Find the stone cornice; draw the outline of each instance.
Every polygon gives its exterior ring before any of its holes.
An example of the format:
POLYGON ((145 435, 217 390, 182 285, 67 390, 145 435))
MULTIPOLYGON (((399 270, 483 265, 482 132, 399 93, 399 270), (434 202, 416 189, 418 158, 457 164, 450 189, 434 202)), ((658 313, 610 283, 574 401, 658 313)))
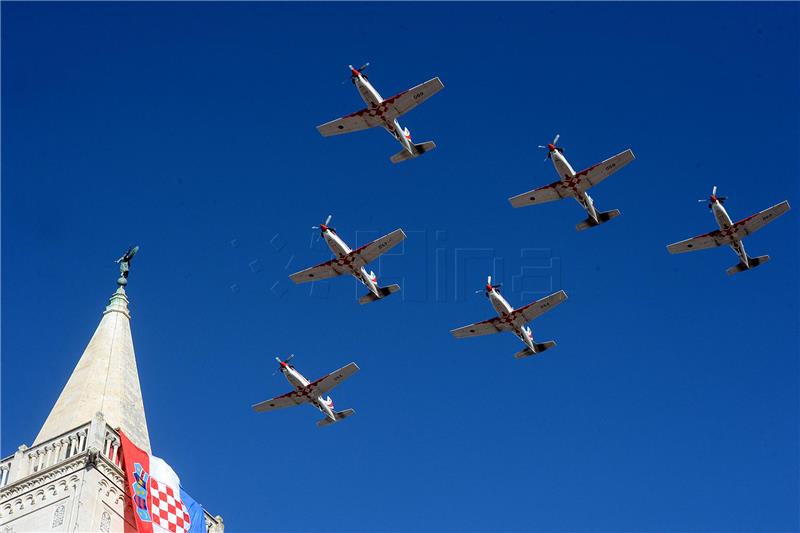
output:
POLYGON ((0 504, 59 479, 84 468, 90 461, 90 452, 88 451, 76 455, 65 461, 58 464, 25 477, 8 485, 0 490, 0 504))

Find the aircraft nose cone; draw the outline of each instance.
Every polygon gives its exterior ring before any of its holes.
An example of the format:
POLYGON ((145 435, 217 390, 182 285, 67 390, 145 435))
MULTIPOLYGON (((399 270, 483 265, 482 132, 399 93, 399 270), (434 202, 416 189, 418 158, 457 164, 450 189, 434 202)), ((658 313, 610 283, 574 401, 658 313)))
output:
POLYGON ((327 225, 323 224, 322 225, 321 223, 320 228, 323 231, 327 231, 328 229, 327 225))
POLYGON ((548 144, 548 149, 552 152, 556 150, 556 147, 552 144, 548 144))

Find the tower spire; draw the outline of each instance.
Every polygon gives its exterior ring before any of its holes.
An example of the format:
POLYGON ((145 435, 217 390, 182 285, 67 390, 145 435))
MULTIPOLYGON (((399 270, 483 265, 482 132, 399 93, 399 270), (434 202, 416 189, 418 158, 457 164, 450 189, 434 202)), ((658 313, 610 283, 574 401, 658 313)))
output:
POLYGON ((150 445, 130 326, 129 302, 125 290, 130 260, 139 248, 132 247, 117 261, 120 265, 121 277, 117 280, 118 288, 111 297, 98 326, 34 442, 34 446, 90 421, 97 412, 102 412, 110 426, 122 428, 134 444, 149 452, 150 445))

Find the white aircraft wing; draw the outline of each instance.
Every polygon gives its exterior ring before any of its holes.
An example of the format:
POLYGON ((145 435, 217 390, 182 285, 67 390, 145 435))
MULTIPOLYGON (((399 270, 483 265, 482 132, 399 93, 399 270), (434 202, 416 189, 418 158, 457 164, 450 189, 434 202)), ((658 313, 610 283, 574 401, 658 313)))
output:
POLYGON ((451 330, 452 335, 457 338, 461 338, 486 335, 508 330, 513 328, 508 321, 503 321, 498 317, 451 330))
POLYGON ((351 252, 349 255, 358 260, 360 264, 354 266, 360 267, 375 260, 381 255, 387 252, 406 238, 406 236, 402 229, 398 229, 378 239, 351 252))
POLYGON ((387 118, 392 120, 406 113, 441 90, 444 86, 440 79, 436 77, 401 93, 384 100, 379 106, 383 109, 387 118))
POLYGON ((780 216, 787 212, 790 208, 788 201, 784 201, 778 204, 735 223, 732 227, 735 229, 734 233, 737 238, 742 238, 751 234, 760 229, 780 216))
POLYGON ((307 402, 308 400, 304 395, 296 391, 293 391, 288 393, 259 403, 252 406, 252 409, 257 412, 262 412, 289 407, 292 407, 307 402))
POLYGON ((321 135, 326 137, 336 135, 367 129, 378 126, 382 124, 380 117, 376 115, 374 110, 366 108, 316 127, 321 135))
POLYGON ((567 197, 562 190, 562 181, 557 181, 539 188, 526 192, 510 198, 509 201, 513 207, 517 208, 526 206, 539 204, 561 199, 567 197))
POLYGON ((326 394, 335 387, 344 381, 360 369, 356 363, 352 362, 347 365, 309 384, 306 388, 310 395, 315 396, 320 396, 326 394))
POLYGON ((346 272, 346 270, 337 267, 336 259, 334 259, 320 264, 295 273, 288 276, 297 284, 306 282, 326 279, 338 276, 346 272))
POLYGON ((629 149, 575 174, 574 179, 579 179, 578 187, 583 191, 587 190, 596 185, 635 159, 633 151, 629 149))
POLYGON ((666 247, 671 254, 683 253, 698 250, 712 248, 727 244, 734 240, 730 235, 726 236, 719 230, 714 231, 671 244, 666 247))
POLYGON ((567 299, 567 294, 562 290, 559 291, 534 302, 523 307, 514 310, 511 314, 517 316, 523 316, 526 323, 531 321, 554 308, 567 299))

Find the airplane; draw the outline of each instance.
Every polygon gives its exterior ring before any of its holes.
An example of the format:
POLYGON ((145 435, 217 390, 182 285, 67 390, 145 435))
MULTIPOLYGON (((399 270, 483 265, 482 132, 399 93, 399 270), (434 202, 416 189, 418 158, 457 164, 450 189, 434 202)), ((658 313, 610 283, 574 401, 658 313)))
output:
POLYGON ((535 342, 531 329, 525 325, 539 316, 552 309, 567 299, 566 293, 562 290, 515 310, 503 297, 497 290, 502 284, 491 285, 491 276, 488 276, 486 286, 483 290, 497 313, 498 317, 455 329, 450 331, 454 337, 459 338, 478 336, 507 331, 511 331, 525 344, 525 348, 513 356, 517 359, 535 355, 556 346, 556 341, 547 341, 543 343, 535 342))
POLYGON ((324 414, 326 417, 316 423, 319 428, 336 422, 355 414, 354 408, 340 411, 334 411, 334 405, 330 396, 324 397, 332 389, 359 370, 357 363, 353 362, 311 383, 288 362, 294 357, 293 353, 283 362, 276 356, 280 371, 295 389, 288 393, 253 405, 252 409, 256 412, 264 412, 303 404, 310 403, 324 414))
POLYGON ((445 87, 437 76, 432 79, 384 100, 369 81, 364 71, 369 64, 367 63, 357 70, 350 64, 351 80, 359 92, 367 107, 343 117, 318 126, 318 131, 325 137, 382 126, 402 145, 402 150, 390 158, 393 164, 419 156, 437 147, 433 141, 414 144, 408 128, 402 128, 397 119, 445 87))
POLYGON ((383 287, 379 287, 376 275, 371 270, 368 274, 364 266, 373 261, 391 249, 407 237, 402 229, 398 229, 378 239, 355 250, 351 250, 345 242, 339 237, 334 228, 329 225, 333 215, 329 215, 324 223, 319 226, 312 226, 312 229, 318 229, 336 258, 295 273, 289 276, 295 283, 301 283, 331 278, 344 274, 351 274, 369 289, 368 293, 359 299, 359 304, 365 304, 385 297, 400 290, 400 286, 396 284, 383 287))
POLYGON ((629 163, 635 158, 633 152, 629 149, 577 173, 573 169, 564 156, 564 149, 556 145, 561 134, 557 134, 552 142, 545 146, 539 145, 539 148, 547 149, 548 153, 545 160, 551 159, 560 179, 548 185, 509 198, 511 205, 516 208, 572 197, 587 211, 588 218, 576 225, 576 230, 580 231, 602 224, 619 215, 620 211, 616 209, 604 212, 597 212, 592 199, 586 191, 599 183, 629 163))
POLYGON ((733 223, 723 205, 727 198, 726 196, 716 197, 717 187, 713 186, 711 196, 706 200, 697 200, 701 202, 708 202, 708 207, 712 212, 719 226, 717 230, 668 245, 667 249, 670 254, 684 253, 698 250, 717 247, 727 244, 731 247, 740 259, 739 263, 725 270, 729 275, 754 268, 770 260, 768 255, 753 257, 747 255, 742 242, 743 238, 755 232, 785 213, 790 209, 788 201, 784 201, 765 210, 733 223))

